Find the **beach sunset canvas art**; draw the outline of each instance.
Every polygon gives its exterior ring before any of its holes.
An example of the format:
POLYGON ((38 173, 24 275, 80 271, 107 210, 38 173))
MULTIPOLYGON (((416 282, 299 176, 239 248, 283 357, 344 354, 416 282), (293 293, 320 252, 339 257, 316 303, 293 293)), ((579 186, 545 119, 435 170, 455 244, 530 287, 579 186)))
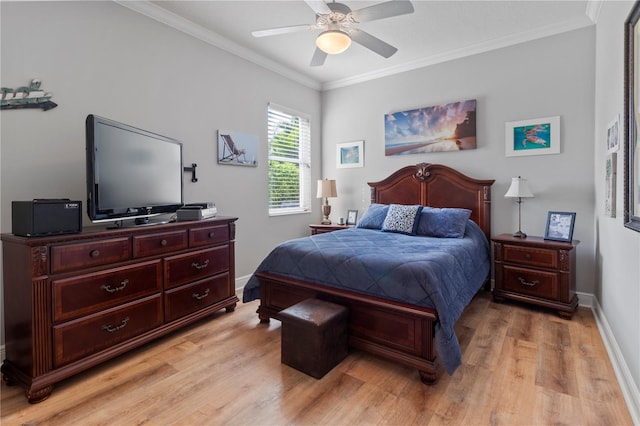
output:
POLYGON ((385 156, 396 155, 476 149, 476 101, 475 99, 387 114, 385 118, 385 156))

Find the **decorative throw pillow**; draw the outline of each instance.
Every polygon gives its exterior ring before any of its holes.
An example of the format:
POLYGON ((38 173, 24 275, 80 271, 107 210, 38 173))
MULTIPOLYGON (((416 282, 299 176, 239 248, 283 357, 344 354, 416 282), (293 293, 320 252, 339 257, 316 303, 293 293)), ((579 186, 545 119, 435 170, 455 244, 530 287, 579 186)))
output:
POLYGON ((421 212, 416 234, 426 236, 444 238, 460 238, 464 237, 466 226, 471 214, 471 210, 458 208, 440 208, 424 207, 421 212))
POLYGON ((422 210, 423 206, 417 205, 404 205, 390 204, 388 211, 382 226, 382 231, 401 233, 411 235, 415 235, 421 210, 422 210))
POLYGON ((375 203, 370 205, 363 215, 362 218, 358 221, 357 226, 358 228, 377 229, 381 229, 390 205, 376 204, 375 203))

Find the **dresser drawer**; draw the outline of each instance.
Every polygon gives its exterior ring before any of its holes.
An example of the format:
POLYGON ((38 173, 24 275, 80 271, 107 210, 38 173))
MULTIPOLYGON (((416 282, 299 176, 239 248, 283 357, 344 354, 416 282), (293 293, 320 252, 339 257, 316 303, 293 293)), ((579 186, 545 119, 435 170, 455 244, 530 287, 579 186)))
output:
POLYGON ((189 242, 191 247, 197 247, 219 243, 221 243, 229 240, 229 228, 227 224, 223 226, 215 226, 191 229, 190 232, 189 242))
POLYGON ((503 247, 503 262, 517 263, 523 265, 535 266, 553 269, 558 267, 558 250, 540 248, 526 247, 504 244, 503 247))
POLYGON ((131 259, 131 243, 129 237, 117 238, 55 246, 51 247, 51 271, 53 274, 105 265, 131 259))
POLYGON ((213 304, 223 299, 232 296, 230 292, 229 273, 224 273, 188 285, 167 291, 165 295, 165 321, 169 322, 186 315, 213 304))
POLYGON ((71 278, 55 280, 52 283, 53 292, 54 322, 58 322, 100 311, 162 290, 162 267, 161 260, 156 260, 125 267, 111 269, 95 273, 77 276, 71 278))
POLYGON ((198 251, 194 253, 173 256, 165 259, 165 288, 172 288, 229 270, 229 246, 222 246, 198 251))
POLYGON ((150 330, 162 324, 162 297, 160 293, 113 309, 58 325, 53 327, 54 366, 59 367, 112 346, 150 330))
POLYGON ((182 231, 164 232, 160 234, 152 234, 133 237, 133 257, 138 258, 145 257, 186 249, 188 246, 187 230, 180 230, 182 231))
POLYGON ((505 290, 550 299, 557 299, 559 295, 558 287, 559 283, 559 273, 550 272, 510 266, 504 264, 503 269, 504 280, 503 284, 505 290))

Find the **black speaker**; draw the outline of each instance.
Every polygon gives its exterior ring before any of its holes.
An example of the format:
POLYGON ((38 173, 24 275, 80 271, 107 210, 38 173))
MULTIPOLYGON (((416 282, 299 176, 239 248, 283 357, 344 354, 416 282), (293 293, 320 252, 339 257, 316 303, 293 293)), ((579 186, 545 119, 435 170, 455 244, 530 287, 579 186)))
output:
POLYGON ((65 199, 35 199, 31 201, 12 201, 12 233, 16 235, 30 237, 51 235, 58 234, 67 234, 80 232, 82 228, 82 202, 65 199))

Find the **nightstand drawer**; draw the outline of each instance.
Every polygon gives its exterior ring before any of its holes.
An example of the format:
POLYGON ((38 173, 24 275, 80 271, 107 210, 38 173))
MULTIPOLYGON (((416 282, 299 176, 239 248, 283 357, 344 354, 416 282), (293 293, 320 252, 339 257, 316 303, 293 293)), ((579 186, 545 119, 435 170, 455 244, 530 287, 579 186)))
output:
POLYGON ((554 299, 558 298, 558 288, 559 278, 557 273, 535 270, 504 265, 503 269, 504 281, 504 290, 550 299, 554 299))
POLYGON ((555 269, 558 267, 558 251, 550 249, 518 246, 505 244, 503 246, 503 261, 511 263, 555 269))

